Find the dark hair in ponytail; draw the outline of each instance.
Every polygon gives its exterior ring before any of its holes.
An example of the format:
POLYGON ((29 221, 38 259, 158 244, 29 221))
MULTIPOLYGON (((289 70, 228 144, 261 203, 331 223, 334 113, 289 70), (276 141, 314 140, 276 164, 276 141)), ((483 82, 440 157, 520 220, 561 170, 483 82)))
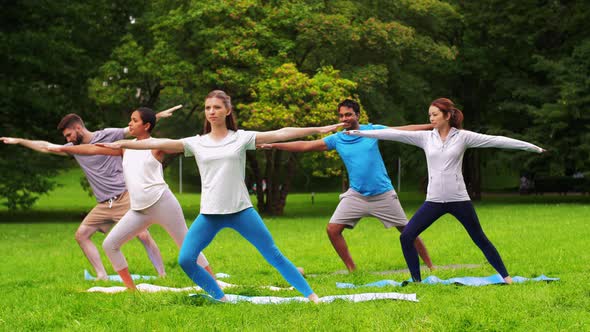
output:
POLYGON ((431 103, 431 106, 437 107, 445 116, 450 113, 449 125, 458 129, 461 129, 464 118, 462 111, 456 108, 454 102, 447 98, 438 98, 431 103))
POLYGON ((150 108, 145 107, 141 107, 135 110, 139 113, 141 119, 144 124, 149 123, 150 125, 151 126, 147 130, 150 134, 156 125, 156 113, 150 108))

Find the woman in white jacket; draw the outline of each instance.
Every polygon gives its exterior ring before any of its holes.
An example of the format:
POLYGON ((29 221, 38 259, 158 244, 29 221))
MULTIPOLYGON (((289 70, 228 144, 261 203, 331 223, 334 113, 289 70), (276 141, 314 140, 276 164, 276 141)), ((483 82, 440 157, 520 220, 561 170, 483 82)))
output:
POLYGON ((405 258, 414 282, 421 282, 418 255, 413 244, 415 239, 435 221, 443 215, 449 213, 458 219, 467 231, 471 238, 484 254, 488 261, 504 279, 506 283, 511 283, 512 280, 497 250, 484 233, 467 192, 462 174, 462 163, 465 150, 469 148, 492 147, 523 150, 540 153, 546 150, 530 143, 501 136, 484 135, 461 129, 463 118, 462 112, 454 106, 453 102, 446 98, 440 98, 433 101, 429 108, 429 118, 434 127, 433 131, 404 131, 392 129, 365 131, 350 131, 349 135, 354 135, 396 141, 417 146, 424 149, 427 161, 429 178, 426 200, 411 219, 400 236, 400 240, 405 258))

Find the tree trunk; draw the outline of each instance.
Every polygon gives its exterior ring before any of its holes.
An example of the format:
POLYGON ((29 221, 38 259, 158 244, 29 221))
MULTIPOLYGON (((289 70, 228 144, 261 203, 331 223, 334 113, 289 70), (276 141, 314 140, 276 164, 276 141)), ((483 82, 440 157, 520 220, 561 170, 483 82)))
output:
POLYGON ((466 151, 464 159, 463 168, 464 177, 467 191, 472 201, 477 201, 481 200, 481 177, 480 156, 480 152, 476 149, 472 149, 466 151))
POLYGON ((265 213, 265 200, 264 193, 262 190, 262 179, 256 153, 255 152, 251 153, 248 153, 247 158, 249 164, 254 177, 254 182, 256 185, 256 191, 255 191, 257 199, 257 208, 260 213, 265 213))
POLYGON ((290 190, 291 179, 293 178, 296 172, 297 166, 297 156, 293 153, 289 153, 287 165, 287 173, 283 177, 283 185, 279 189, 279 200, 277 206, 279 210, 276 211, 278 215, 283 215, 286 204, 286 199, 290 190))

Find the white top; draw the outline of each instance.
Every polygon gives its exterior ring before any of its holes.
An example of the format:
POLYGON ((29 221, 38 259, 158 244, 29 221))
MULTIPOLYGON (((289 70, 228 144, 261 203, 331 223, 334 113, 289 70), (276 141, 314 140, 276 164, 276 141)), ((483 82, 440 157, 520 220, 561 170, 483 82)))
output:
POLYGON ((168 187, 167 183, 164 181, 162 164, 154 157, 151 150, 138 150, 126 149, 123 156, 123 169, 125 180, 130 197, 131 210, 144 210, 157 202, 168 187))
POLYGON ((470 200, 462 174, 462 164, 464 152, 468 148, 477 148, 492 147, 523 150, 541 153, 542 149, 530 143, 501 136, 494 136, 475 133, 467 130, 459 130, 452 127, 445 141, 442 140, 437 129, 430 131, 406 131, 391 129, 364 131, 350 131, 354 135, 396 141, 417 146, 424 149, 427 161, 429 178, 426 201, 437 202, 447 202, 466 201, 470 200))
POLYGON ((256 132, 239 130, 235 132, 230 130, 225 138, 219 141, 212 140, 209 135, 197 136, 182 139, 184 146, 185 156, 195 156, 201 177, 202 189, 200 213, 205 214, 229 214, 241 211, 252 206, 245 181, 246 150, 256 150, 255 144, 256 132))

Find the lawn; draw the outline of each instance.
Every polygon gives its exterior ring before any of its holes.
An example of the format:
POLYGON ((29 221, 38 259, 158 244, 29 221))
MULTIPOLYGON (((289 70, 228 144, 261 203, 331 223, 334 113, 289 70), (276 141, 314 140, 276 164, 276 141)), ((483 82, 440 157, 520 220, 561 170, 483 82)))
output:
MULTIPOLYGON (((89 287, 121 285, 113 282, 92 282, 83 280, 83 270, 91 268, 73 238, 82 214, 94 203, 77 185, 79 174, 75 172, 59 178, 64 186, 45 196, 29 212, 0 211, 0 250, 2 257, 0 268, 0 330, 82 330, 86 331, 125 330, 397 330, 403 331, 481 330, 590 330, 590 284, 586 281, 590 268, 589 233, 590 197, 548 196, 539 197, 499 196, 489 197, 475 205, 484 229, 499 251, 512 275, 534 277, 540 274, 561 278, 558 282, 476 287, 412 284, 406 287, 336 289, 335 282, 367 283, 383 279, 404 280, 410 276, 407 272, 378 275, 371 272, 404 269, 405 265, 395 230, 384 230, 377 220, 367 217, 356 230, 344 233, 359 270, 352 274, 333 274, 344 268, 325 235, 325 225, 337 201, 337 193, 317 194, 313 206, 309 194, 290 194, 285 217, 264 218, 279 247, 295 264, 306 268, 309 283, 319 296, 368 292, 417 293, 418 303, 385 300, 361 303, 338 302, 327 304, 294 303, 279 305, 230 304, 216 305, 188 297, 186 293, 141 294, 137 293, 103 294, 85 292, 89 287)), ((266 263, 250 244, 231 230, 223 230, 205 251, 213 269, 232 275, 225 281, 243 286, 227 291, 234 294, 255 295, 300 296, 297 291, 281 291, 277 293, 256 287, 262 285, 289 286, 276 271, 266 263)), ((477 268, 443 269, 432 272, 424 271, 424 277, 433 274, 444 279, 459 276, 487 276, 495 273, 458 223, 450 217, 443 217, 422 235, 435 265, 476 264, 477 268)), ((161 249, 168 274, 168 278, 152 281, 157 285, 184 287, 193 285, 176 263, 178 251, 170 237, 156 225, 151 231, 161 249)), ((123 247, 132 273, 149 274, 155 273, 138 241, 132 241, 123 247)), ((189 223, 197 216, 199 198, 196 194, 178 195, 189 223)), ((407 213, 412 215, 423 198, 419 193, 403 193, 399 194, 407 213)), ((93 239, 98 246, 105 237, 100 233, 93 239)), ((113 272, 107 259, 103 256, 109 272, 113 272)))

